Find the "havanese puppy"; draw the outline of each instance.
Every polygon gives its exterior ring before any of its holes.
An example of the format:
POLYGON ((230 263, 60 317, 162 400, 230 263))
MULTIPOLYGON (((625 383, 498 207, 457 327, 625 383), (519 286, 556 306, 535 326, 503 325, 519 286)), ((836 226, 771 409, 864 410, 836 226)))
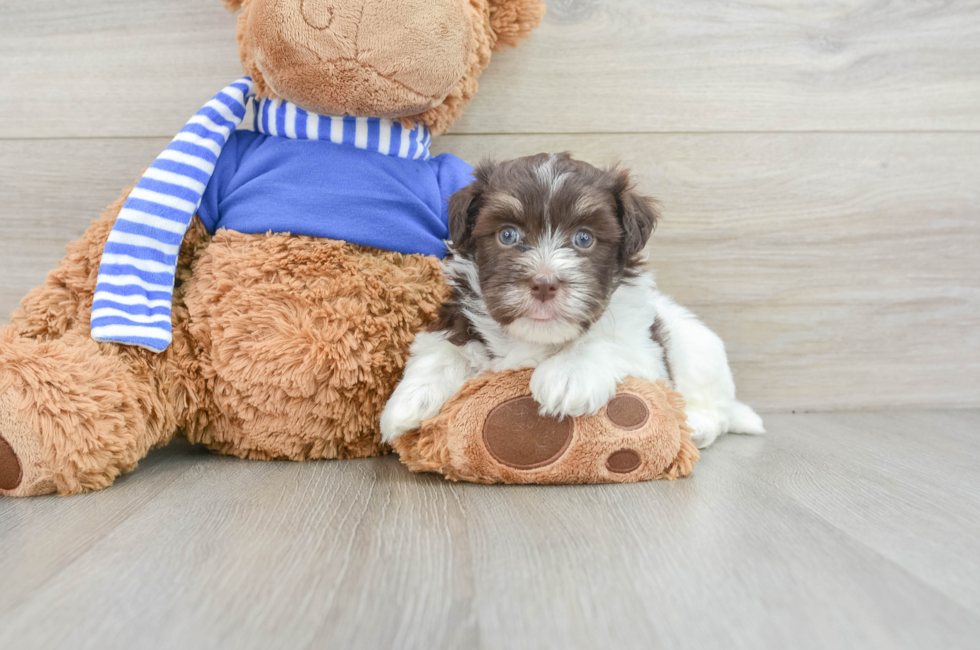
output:
POLYGON ((660 216, 653 201, 635 192, 627 170, 600 170, 565 153, 540 155, 503 162, 484 162, 475 172, 476 181, 453 196, 449 204, 450 253, 443 265, 452 293, 433 326, 415 338, 402 380, 385 407, 380 424, 384 440, 390 441, 436 415, 467 380, 487 371, 534 367, 530 388, 542 414, 559 417, 594 414, 615 395, 617 386, 626 376, 667 381, 684 396, 694 442, 703 449, 725 432, 763 434, 763 420, 748 406, 738 401, 723 342, 689 311, 658 291, 652 272, 645 270, 643 252, 660 216))

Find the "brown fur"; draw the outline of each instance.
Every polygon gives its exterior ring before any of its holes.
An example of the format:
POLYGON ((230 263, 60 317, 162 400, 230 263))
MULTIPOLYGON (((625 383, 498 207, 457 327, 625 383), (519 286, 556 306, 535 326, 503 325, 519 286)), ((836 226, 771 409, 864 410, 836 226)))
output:
POLYGON ((539 25, 545 11, 541 0, 378 0, 327 3, 323 0, 225 0, 229 9, 242 9, 238 23, 238 42, 244 70, 255 82, 259 96, 284 97, 306 109, 320 114, 399 118, 407 123, 422 122, 437 135, 448 130, 478 90, 477 80, 489 62, 492 51, 515 45, 539 25))
POLYGON ((340 242, 279 235, 249 235, 221 230, 197 262, 185 297, 203 375, 215 400, 211 425, 188 436, 223 453, 258 459, 283 458, 298 460, 371 456, 380 453, 377 423, 385 402, 400 377, 413 336, 434 318, 447 293, 436 258, 377 251, 340 242))
MULTIPOLYGON (((184 240, 177 271, 173 307, 173 343, 160 355, 135 347, 93 342, 89 319, 103 245, 128 192, 93 224, 41 286, 28 294, 0 336, 0 495, 69 494, 104 488, 137 464, 151 448, 166 444, 178 432, 219 452, 250 458, 347 458, 383 454, 377 427, 382 407, 401 374, 413 335, 434 319, 448 292, 436 259, 375 250, 330 240, 272 234, 248 235, 219 230, 211 239, 196 218, 184 240)), ((276 94, 319 112, 364 114, 422 121, 437 134, 447 130, 476 91, 476 80, 496 46, 514 45, 541 21, 541 0, 406 0, 354 0, 224 0, 229 9, 243 11, 237 24, 242 63, 264 97, 276 94)))
POLYGON ((484 442, 485 421, 498 405, 511 399, 530 394, 529 383, 532 370, 528 369, 481 376, 467 383, 443 408, 439 415, 425 422, 420 429, 401 436, 393 444, 402 461, 413 471, 439 473, 452 480, 482 483, 527 483, 550 484, 588 483, 620 483, 650 480, 672 480, 689 475, 700 455, 690 439, 691 430, 686 421, 683 398, 662 382, 652 383, 629 378, 620 386, 619 395, 633 395, 643 401, 649 411, 648 419, 636 429, 625 430, 614 425, 607 416, 608 405, 593 416, 572 419, 573 439, 555 461, 530 469, 518 469, 499 462, 484 442), (624 448, 639 453, 640 463, 635 471, 624 473, 611 472, 606 463, 612 454, 624 448))
MULTIPOLYGON (((68 494, 107 487, 120 474, 132 470, 150 448, 167 443, 179 427, 200 418, 199 411, 207 410, 205 384, 199 377, 186 328, 186 310, 182 305, 182 288, 176 287, 174 309, 174 342, 163 354, 153 354, 139 348, 95 343, 89 333, 89 318, 99 262, 106 237, 127 195, 127 191, 91 226, 82 239, 70 246, 66 258, 48 275, 45 284, 29 293, 11 317, 11 324, 0 330, 0 415, 19 424, 18 442, 10 441, 22 457, 35 457, 36 464, 25 463, 25 480, 17 490, 5 493, 17 495, 55 491, 68 494)), ((206 233, 196 221, 184 241, 177 275, 178 283, 191 275, 190 263, 206 243, 206 233)))
MULTIPOLYGON (((575 255, 579 277, 560 277, 561 291, 575 292, 585 306, 567 317, 587 329, 604 311, 613 292, 625 278, 634 277, 642 266, 641 253, 660 218, 654 201, 635 192, 629 172, 618 168, 601 169, 563 154, 542 154, 501 162, 486 161, 475 170, 476 182, 452 196, 449 212, 454 255, 472 261, 478 270, 481 294, 489 315, 504 326, 523 316, 528 303, 519 299, 537 272, 527 264, 527 254, 557 232, 566 238, 560 243, 575 255), (498 238, 502 229, 514 226, 521 234, 520 245, 503 246, 498 238), (573 247, 571 237, 581 229, 591 234, 595 244, 584 250, 573 247)), ((467 298, 458 292, 472 289, 458 284, 440 319, 449 329, 462 327, 459 307, 467 298)))
POLYGON ((651 337, 663 349, 663 360, 669 381, 673 381, 673 372, 669 357, 667 353, 669 341, 669 334, 666 329, 664 321, 659 317, 657 317, 650 329, 651 337))
POLYGON ((473 296, 472 291, 467 287, 455 286, 450 289, 449 297, 440 307, 437 319, 430 324, 428 330, 432 332, 447 331, 450 343, 461 347, 472 341, 486 342, 463 311, 463 301, 473 296))
POLYGON ((212 241, 196 219, 184 242, 178 271, 173 312, 174 343, 163 353, 155 354, 139 348, 93 342, 89 330, 89 318, 101 251, 127 191, 70 251, 41 287, 31 292, 0 333, 0 430, 26 466, 22 485, 0 493, 18 497, 54 491, 65 495, 107 487, 121 474, 132 470, 151 448, 167 444, 179 428, 191 441, 203 443, 222 453, 254 458, 348 458, 381 454, 376 424, 385 400, 400 376, 412 337, 434 318, 447 292, 436 258, 374 250, 334 241, 284 235, 248 235, 220 230, 212 241))

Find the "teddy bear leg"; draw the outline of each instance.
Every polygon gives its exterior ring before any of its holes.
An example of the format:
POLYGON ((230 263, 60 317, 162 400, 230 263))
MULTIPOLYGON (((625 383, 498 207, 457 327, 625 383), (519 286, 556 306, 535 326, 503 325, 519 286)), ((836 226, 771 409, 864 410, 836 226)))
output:
POLYGON ((12 395, 0 394, 0 494, 7 496, 30 496, 54 491, 53 481, 48 480, 44 473, 35 469, 41 467, 43 452, 40 439, 21 419, 12 395))
POLYGON ((223 453, 249 458, 297 460, 375 456, 387 450, 380 442, 379 421, 384 404, 400 378, 413 336, 434 319, 447 291, 437 259, 379 251, 331 240, 281 235, 250 235, 220 230, 197 262, 185 300, 191 315, 191 333, 200 346, 204 376, 213 387, 214 412, 211 426, 191 438, 223 453))
POLYGON ((153 413, 167 413, 151 383, 138 376, 121 355, 102 352, 99 345, 81 332, 72 332, 58 339, 41 341, 18 337, 13 328, 5 328, 0 334, 0 435, 4 440, 0 449, 0 493, 9 496, 28 496, 53 492, 71 494, 108 487, 117 476, 134 468, 149 448, 163 440, 163 425, 175 429, 172 415, 153 417, 153 413))
MULTIPOLYGON (((48 276, 45 283, 27 295, 7 326, 0 328, 0 496, 28 496, 51 493, 72 494, 108 487, 120 474, 132 470, 151 447, 167 442, 179 426, 192 426, 201 419, 195 411, 203 393, 186 333, 186 311, 177 299, 174 306, 174 343, 162 355, 132 347, 96 343, 90 336, 89 318, 102 248, 123 200, 119 200, 70 248, 67 256, 48 276)), ((190 258, 206 235, 197 223, 184 246, 190 258)), ((190 272, 183 253, 178 279, 190 272)))

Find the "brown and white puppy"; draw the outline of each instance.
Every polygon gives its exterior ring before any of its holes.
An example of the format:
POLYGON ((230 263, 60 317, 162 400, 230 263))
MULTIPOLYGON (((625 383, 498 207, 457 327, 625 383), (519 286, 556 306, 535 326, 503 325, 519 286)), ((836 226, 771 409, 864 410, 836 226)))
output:
POLYGON ((763 433, 762 420, 747 406, 738 401, 723 342, 688 311, 657 290, 652 273, 644 269, 644 249, 659 217, 655 202, 635 192, 629 173, 618 168, 602 170, 564 154, 545 154, 504 162, 486 162, 475 171, 476 181, 453 196, 450 205, 451 252, 443 267, 453 292, 434 327, 416 338, 404 377, 385 408, 380 425, 386 442, 414 428, 438 413, 443 404, 471 378, 488 371, 534 366, 530 389, 543 414, 561 417, 596 413, 615 393, 617 385, 627 376, 667 380, 686 397, 694 441, 704 448, 724 432, 763 433))

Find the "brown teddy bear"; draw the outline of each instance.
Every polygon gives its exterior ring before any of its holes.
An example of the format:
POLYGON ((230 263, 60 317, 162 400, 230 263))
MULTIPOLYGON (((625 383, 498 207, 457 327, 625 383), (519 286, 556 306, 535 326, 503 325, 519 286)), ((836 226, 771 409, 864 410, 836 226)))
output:
POLYGON ((239 9, 238 38, 246 78, 228 87, 201 109, 141 178, 77 241, 43 285, 27 295, 0 334, 0 495, 72 494, 105 488, 154 448, 168 443, 177 432, 222 454, 259 459, 355 458, 381 454, 378 417, 402 370, 413 335, 432 320, 447 292, 437 259, 446 226, 441 204, 468 180, 461 160, 428 154, 430 137, 447 131, 477 90, 477 79, 495 49, 515 45, 540 23, 544 9, 540 0, 224 0, 231 9, 239 9), (234 130, 254 94, 256 132, 234 130))

